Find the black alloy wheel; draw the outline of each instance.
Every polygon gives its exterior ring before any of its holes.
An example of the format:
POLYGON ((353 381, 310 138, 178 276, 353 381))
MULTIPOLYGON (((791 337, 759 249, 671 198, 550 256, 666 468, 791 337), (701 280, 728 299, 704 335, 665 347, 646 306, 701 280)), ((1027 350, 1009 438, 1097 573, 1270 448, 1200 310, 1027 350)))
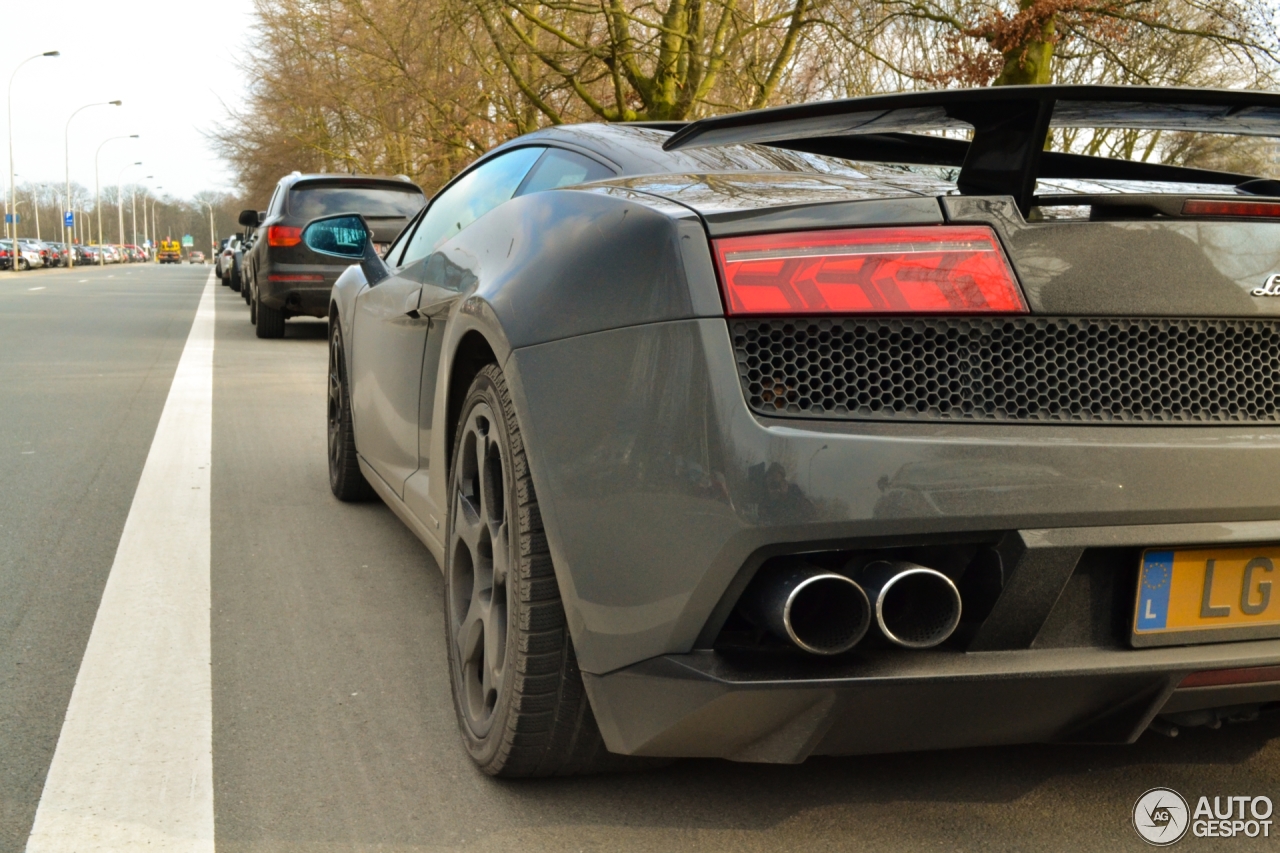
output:
POLYGON ((607 753, 586 695, 571 641, 514 408, 501 369, 490 364, 480 371, 466 395, 456 436, 448 484, 449 503, 445 549, 445 633, 454 702, 464 746, 480 769, 489 775, 515 777, 558 775, 636 768, 654 763, 607 753))
POLYGON ((372 500, 376 495, 359 468, 352 424, 349 393, 347 388, 342 334, 337 317, 330 319, 327 422, 329 479, 332 493, 342 501, 354 502, 372 500))
POLYGON ((509 593, 508 581, 512 559, 508 505, 505 498, 510 462, 505 444, 496 433, 500 430, 495 413, 487 401, 481 399, 474 404, 463 427, 451 522, 451 613, 455 616, 454 653, 460 668, 459 707, 469 731, 483 739, 491 730, 506 676, 509 593))

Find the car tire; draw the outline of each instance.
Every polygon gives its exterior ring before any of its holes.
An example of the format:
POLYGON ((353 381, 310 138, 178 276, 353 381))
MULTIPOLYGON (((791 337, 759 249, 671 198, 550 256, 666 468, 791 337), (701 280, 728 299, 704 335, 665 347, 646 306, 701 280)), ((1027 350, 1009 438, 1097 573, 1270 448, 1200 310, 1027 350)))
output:
POLYGON ((250 292, 248 302, 250 310, 250 320, 251 324, 256 326, 257 320, 257 310, 256 295, 253 291, 251 285, 247 285, 250 292))
POLYGON ((378 497, 360 471, 352 423, 349 390, 347 386, 342 334, 340 324, 336 317, 330 320, 327 425, 328 441, 328 467, 331 490, 338 499, 345 502, 364 502, 378 497))
POLYGON ((655 762, 610 754, 605 748, 578 669, 515 412, 503 374, 495 364, 482 368, 466 395, 456 436, 448 482, 447 538, 445 544, 445 632, 454 705, 464 746, 477 766, 488 775, 507 777, 549 776, 632 769, 655 762))
POLYGON ((257 309, 256 335, 260 338, 280 338, 284 336, 285 316, 283 309, 277 309, 264 305, 256 299, 257 309))
POLYGON ((24 271, 30 269, 30 264, 26 259, 19 258, 18 263, 18 267, 19 271, 24 271))

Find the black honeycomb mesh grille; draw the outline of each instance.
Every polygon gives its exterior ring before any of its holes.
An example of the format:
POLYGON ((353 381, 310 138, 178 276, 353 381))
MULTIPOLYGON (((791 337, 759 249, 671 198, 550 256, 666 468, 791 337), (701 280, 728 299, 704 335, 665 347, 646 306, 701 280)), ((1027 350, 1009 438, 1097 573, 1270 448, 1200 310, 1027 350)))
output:
POLYGON ((1280 321, 1227 319, 987 318, 806 318, 731 320, 730 325, 741 382, 751 409, 763 415, 839 419, 1037 422, 1235 423, 1280 421, 1277 374, 1280 365, 1280 321))

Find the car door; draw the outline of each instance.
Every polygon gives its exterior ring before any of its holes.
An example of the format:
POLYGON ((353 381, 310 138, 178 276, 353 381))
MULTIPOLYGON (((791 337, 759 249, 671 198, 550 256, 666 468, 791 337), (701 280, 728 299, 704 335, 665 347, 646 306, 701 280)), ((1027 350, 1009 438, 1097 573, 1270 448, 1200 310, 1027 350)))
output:
POLYGON ((404 498, 409 509, 434 536, 439 533, 445 509, 437 504, 444 488, 437 482, 432 493, 432 476, 445 477, 448 471, 438 465, 432 470, 432 437, 434 417, 443 405, 437 405, 444 327, 452 302, 458 298, 468 279, 434 248, 442 247, 471 221, 509 198, 558 187, 604 179, 617 174, 616 170, 582 154, 554 147, 544 149, 521 149, 525 153, 511 152, 512 159, 504 165, 501 177, 493 175, 490 185, 471 192, 465 216, 452 215, 460 203, 458 199, 431 211, 432 220, 424 223, 414 237, 416 246, 410 253, 416 257, 428 252, 421 269, 424 284, 419 312, 431 318, 431 328, 424 353, 419 416, 419 469, 406 481, 404 498))
POLYGON ((420 412, 422 396, 434 394, 434 380, 424 388, 424 357, 431 337, 437 354, 442 327, 436 311, 418 311, 423 302, 435 308, 459 294, 427 278, 425 268, 435 249, 492 208, 511 198, 542 150, 538 148, 520 148, 488 160, 461 176, 431 201, 402 250, 394 246, 387 258, 394 264, 391 276, 364 289, 355 299, 351 330, 352 398, 356 444, 362 457, 399 497, 405 498, 405 482, 419 467, 420 412))

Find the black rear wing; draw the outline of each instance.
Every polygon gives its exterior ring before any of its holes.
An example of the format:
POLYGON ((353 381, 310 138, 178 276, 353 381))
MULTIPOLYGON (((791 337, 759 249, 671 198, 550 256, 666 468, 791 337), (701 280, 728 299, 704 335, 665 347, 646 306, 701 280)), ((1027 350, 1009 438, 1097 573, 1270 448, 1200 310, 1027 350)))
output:
MULTIPOLYGON (((1010 195, 1025 213, 1031 205, 1037 178, 1060 178, 1163 181, 1240 186, 1256 176, 1044 151, 1050 128, 1069 127, 1181 131, 1258 136, 1280 136, 1280 94, 1255 91, 1117 86, 1009 86, 892 94, 771 108, 703 119, 683 126, 663 145, 667 149, 755 143, 855 159, 959 166, 958 190, 965 195, 1010 195), (938 130, 972 130, 971 141, 918 134, 938 130)), ((1264 195, 1280 192, 1280 183, 1259 180, 1264 195)))

